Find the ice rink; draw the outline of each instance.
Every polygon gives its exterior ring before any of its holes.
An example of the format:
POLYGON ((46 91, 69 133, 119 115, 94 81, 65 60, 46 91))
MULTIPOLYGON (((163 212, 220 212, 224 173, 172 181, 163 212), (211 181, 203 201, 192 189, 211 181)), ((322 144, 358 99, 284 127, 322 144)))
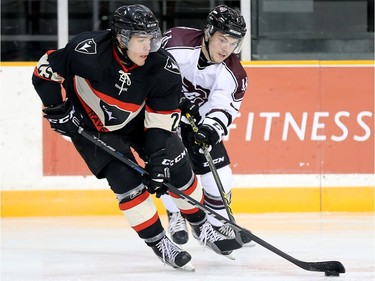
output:
MULTIPOLYGON (((296 281, 343 280, 358 281, 375 280, 374 265, 374 215, 370 213, 280 213, 276 214, 236 214, 237 223, 250 230, 259 237, 295 258, 305 261, 320 261, 337 260, 343 263, 347 272, 339 277, 325 277, 323 273, 304 270, 257 244, 251 247, 247 246, 234 252, 234 261, 218 255, 208 249, 203 247, 192 237, 184 247, 193 257, 192 262, 196 269, 196 272, 184 272, 165 266, 143 242, 128 225, 126 219, 121 216, 82 217, 5 218, 1 219, 1 281, 133 281, 183 281, 187 280, 220 281, 246 280, 251 281, 296 281)), ((164 225, 166 226, 166 216, 161 216, 164 225)))

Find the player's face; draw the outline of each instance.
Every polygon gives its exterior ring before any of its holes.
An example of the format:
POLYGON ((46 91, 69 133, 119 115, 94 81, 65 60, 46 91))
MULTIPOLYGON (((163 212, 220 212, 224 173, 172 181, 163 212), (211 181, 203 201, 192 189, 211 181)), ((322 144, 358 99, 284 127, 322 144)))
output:
POLYGON ((215 63, 220 63, 222 62, 233 53, 239 42, 239 39, 236 38, 217 31, 213 34, 209 40, 209 48, 211 60, 215 63))
POLYGON ((136 64, 140 66, 144 65, 148 55, 150 53, 152 36, 150 35, 140 35, 134 34, 131 38, 128 43, 127 54, 129 58, 130 59, 136 64))

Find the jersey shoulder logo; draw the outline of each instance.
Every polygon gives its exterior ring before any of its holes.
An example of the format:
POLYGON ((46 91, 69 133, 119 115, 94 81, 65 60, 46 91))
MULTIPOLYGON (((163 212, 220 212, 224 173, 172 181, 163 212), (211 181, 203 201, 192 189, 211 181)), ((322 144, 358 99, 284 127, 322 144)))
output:
POLYGON ((91 39, 87 39, 81 42, 76 46, 75 51, 79 52, 80 53, 92 55, 90 54, 96 54, 97 52, 97 45, 93 38, 89 38, 91 39))
POLYGON ((180 74, 180 71, 177 63, 170 57, 169 56, 166 62, 166 64, 164 68, 168 71, 169 71, 175 74, 180 74))

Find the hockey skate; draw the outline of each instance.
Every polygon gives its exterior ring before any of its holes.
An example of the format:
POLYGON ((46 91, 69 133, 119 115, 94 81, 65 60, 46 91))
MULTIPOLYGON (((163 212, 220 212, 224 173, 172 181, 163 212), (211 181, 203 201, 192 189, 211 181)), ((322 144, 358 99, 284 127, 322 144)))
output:
POLYGON ((167 211, 169 225, 168 230, 173 241, 174 242, 181 245, 187 243, 189 238, 188 233, 187 226, 185 218, 182 217, 180 212, 171 212, 167 211))
POLYGON ((227 237, 229 239, 237 238, 235 239, 240 240, 241 240, 243 244, 246 244, 251 242, 252 241, 250 235, 243 231, 238 231, 233 229, 230 225, 225 224, 219 227, 217 226, 213 226, 215 230, 227 237))
POLYGON ((234 239, 236 236, 236 234, 234 230, 231 226, 225 224, 221 226, 214 226, 213 224, 213 228, 220 233, 229 239, 234 239))
POLYGON ((151 247, 155 253, 161 260, 163 263, 168 265, 174 268, 189 271, 195 271, 194 266, 190 263, 191 256, 188 252, 184 251, 177 246, 165 235, 157 244, 151 247))
POLYGON ((227 238, 227 237, 216 230, 213 227, 207 220, 202 224, 191 224, 192 231, 193 237, 199 241, 202 245, 206 246, 211 249, 216 253, 224 256, 230 259, 235 259, 231 254, 234 249, 241 248, 243 244, 238 241, 235 237, 231 238, 227 238))
POLYGON ((239 231, 240 236, 243 243, 245 244, 249 244, 249 246, 254 246, 254 243, 250 243, 252 240, 250 235, 244 231, 239 231))

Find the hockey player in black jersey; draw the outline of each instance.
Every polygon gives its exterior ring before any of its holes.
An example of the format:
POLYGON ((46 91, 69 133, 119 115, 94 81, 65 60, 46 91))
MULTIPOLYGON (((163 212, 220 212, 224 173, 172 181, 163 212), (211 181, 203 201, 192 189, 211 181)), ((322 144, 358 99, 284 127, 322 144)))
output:
MULTIPOLYGON (((223 5, 218 5, 208 14, 207 25, 204 30, 182 27, 171 28, 164 33, 162 47, 169 51, 174 57, 179 65, 183 81, 183 93, 180 105, 182 116, 180 126, 182 139, 192 161, 194 172, 200 176, 204 191, 205 204, 223 216, 228 217, 221 195, 200 145, 209 145, 212 149, 210 153, 223 186, 227 199, 231 199, 232 173, 230 166, 230 160, 222 139, 228 132, 228 128, 237 116, 247 87, 247 75, 239 60, 237 55, 241 50, 242 42, 247 30, 244 18, 239 10, 223 5), (195 135, 188 121, 184 116, 187 112, 194 117, 199 129, 195 135)), ((168 195, 163 195, 162 199, 168 212, 169 222, 169 231, 174 241, 179 244, 185 244, 188 240, 188 234, 185 221, 177 207, 168 195)), ((210 221, 218 231, 229 237, 233 237, 235 233, 231 227, 223 224, 214 218, 209 217, 210 221)), ((244 233, 240 233, 244 243, 251 242, 248 236, 244 233)))
MULTIPOLYGON (((185 148, 175 132, 180 119, 179 103, 182 84, 178 65, 170 54, 161 48, 161 34, 158 22, 152 12, 143 5, 136 4, 120 7, 115 11, 110 30, 87 32, 77 35, 62 49, 49 51, 41 57, 33 73, 32 82, 44 106, 44 116, 50 123, 51 128, 62 135, 68 136, 94 175, 99 179, 106 178, 118 201, 120 209, 127 219, 130 225, 163 262, 173 267, 192 270, 191 256, 168 239, 162 225, 150 194, 156 193, 158 197, 166 191, 163 181, 167 180, 174 186, 187 193, 196 200, 202 202, 203 192, 191 168, 185 148), (136 161, 131 149, 135 150, 145 162, 149 176, 146 180, 137 172, 94 145, 79 134, 78 125, 116 149, 131 160, 136 161)), ((228 256, 232 250, 241 247, 236 241, 229 239, 217 232, 207 220, 206 214, 180 198, 174 196, 174 201, 191 225, 194 235, 202 240, 217 253, 228 256)))

